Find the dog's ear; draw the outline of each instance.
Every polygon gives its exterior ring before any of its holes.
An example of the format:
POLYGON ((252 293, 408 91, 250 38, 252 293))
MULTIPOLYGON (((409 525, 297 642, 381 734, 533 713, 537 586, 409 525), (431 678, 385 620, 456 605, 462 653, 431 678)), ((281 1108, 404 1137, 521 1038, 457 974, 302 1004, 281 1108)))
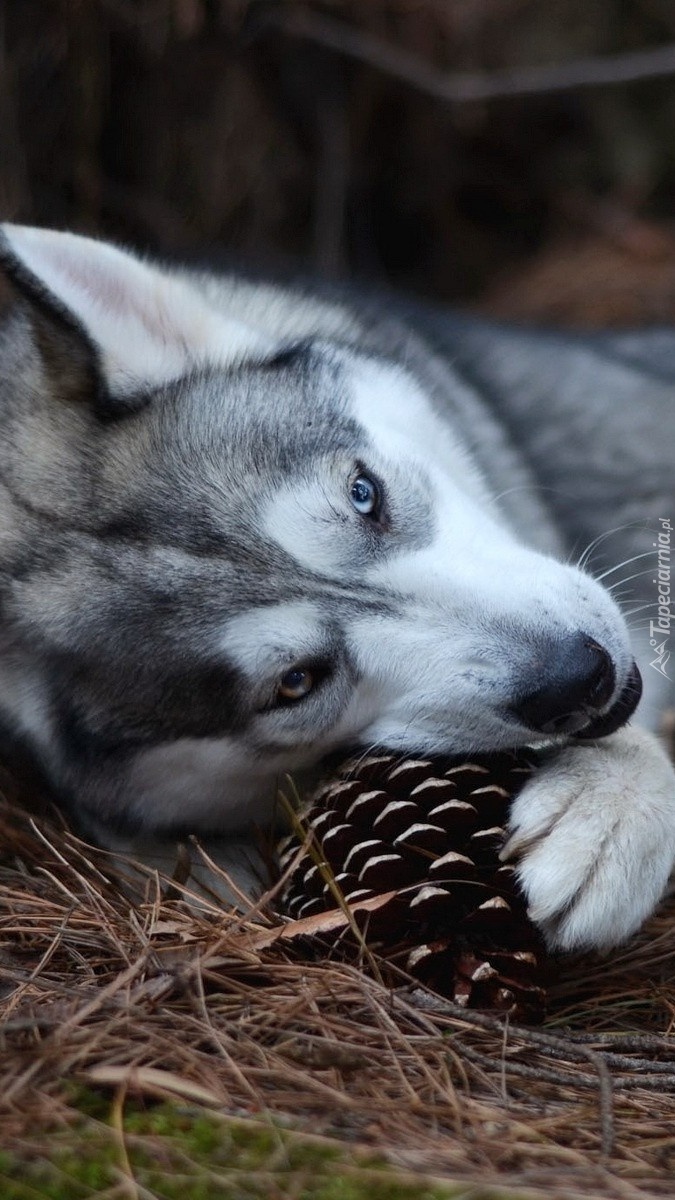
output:
POLYGON ((0 239, 0 265, 16 293, 27 305, 40 351, 51 369, 62 374, 61 384, 78 380, 98 402, 115 410, 134 407, 150 389, 179 377, 194 366, 225 366, 269 353, 270 346, 259 332, 217 310, 185 277, 167 272, 107 243, 69 233, 5 224, 0 239))

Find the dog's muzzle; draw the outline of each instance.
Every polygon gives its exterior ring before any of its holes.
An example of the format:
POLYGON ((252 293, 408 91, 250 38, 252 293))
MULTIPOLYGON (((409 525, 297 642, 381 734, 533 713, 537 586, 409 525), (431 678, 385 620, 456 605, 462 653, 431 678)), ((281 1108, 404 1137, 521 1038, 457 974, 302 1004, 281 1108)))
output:
POLYGON ((595 739, 607 736, 622 727, 629 719, 636 709, 642 694, 642 678, 636 663, 634 661, 627 681, 618 698, 609 710, 603 715, 591 721, 589 725, 581 731, 578 736, 584 739, 595 739))
POLYGON ((558 644, 554 651, 539 668, 536 687, 528 691, 511 709, 520 722, 539 733, 550 735, 567 735, 593 739, 606 736, 618 729, 629 719, 639 702, 642 690, 642 681, 637 665, 633 663, 629 676, 617 699, 607 708, 615 691, 616 673, 612 658, 605 649, 586 634, 579 633, 558 644))

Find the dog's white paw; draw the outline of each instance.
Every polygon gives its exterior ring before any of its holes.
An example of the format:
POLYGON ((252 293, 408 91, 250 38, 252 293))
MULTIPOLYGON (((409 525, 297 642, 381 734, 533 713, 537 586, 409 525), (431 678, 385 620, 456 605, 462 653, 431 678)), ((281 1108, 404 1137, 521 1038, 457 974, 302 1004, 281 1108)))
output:
POLYGON ((504 861, 516 860, 519 878, 528 899, 529 913, 551 946, 562 949, 609 948, 630 936, 653 910, 665 890, 675 859, 675 770, 654 736, 639 729, 626 728, 599 742, 566 746, 537 772, 517 798, 512 809, 508 839, 501 854, 504 861))

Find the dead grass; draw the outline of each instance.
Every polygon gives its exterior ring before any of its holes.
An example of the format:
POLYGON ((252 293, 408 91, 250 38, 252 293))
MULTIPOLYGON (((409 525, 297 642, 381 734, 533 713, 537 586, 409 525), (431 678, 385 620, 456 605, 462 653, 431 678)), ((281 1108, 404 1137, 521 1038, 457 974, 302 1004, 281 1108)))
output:
POLYGON ((4 1145, 29 1154, 38 1130, 66 1126, 77 1117, 76 1084, 104 1091, 118 1115, 126 1102, 163 1100, 289 1128, 295 1137, 336 1139, 355 1152, 376 1153, 400 1170, 486 1186, 498 1184, 560 1196, 587 1195, 626 1198, 671 1195, 675 1148, 675 1040, 671 1035, 675 1010, 675 909, 666 907, 628 949, 606 962, 587 958, 560 962, 549 1023, 542 1031, 510 1027, 490 1018, 465 1013, 404 981, 394 990, 375 979, 371 966, 312 960, 288 939, 261 946, 277 919, 266 909, 245 917, 204 904, 199 910, 187 904, 178 887, 149 874, 137 895, 110 858, 78 841, 68 830, 5 801, 0 808, 0 963, 2 1078, 0 1105, 4 1145))

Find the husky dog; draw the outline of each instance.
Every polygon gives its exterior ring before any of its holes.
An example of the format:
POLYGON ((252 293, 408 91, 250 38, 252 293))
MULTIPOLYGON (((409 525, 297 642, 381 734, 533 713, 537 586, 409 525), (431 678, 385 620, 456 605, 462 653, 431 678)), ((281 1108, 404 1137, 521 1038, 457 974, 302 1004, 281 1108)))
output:
POLYGON ((310 778, 330 751, 381 746, 424 754, 538 746, 549 751, 514 806, 504 857, 515 860, 535 919, 554 946, 607 948, 632 933, 661 898, 675 858, 675 774, 653 731, 668 704, 669 562, 675 452, 675 333, 577 338, 512 330, 378 298, 357 298, 155 266, 113 246, 70 234, 7 225, 0 250, 0 750, 32 761, 52 790, 100 837, 168 838, 190 829, 245 846, 247 827, 270 819, 280 778, 310 778), (634 633, 598 575, 629 589, 634 633))

